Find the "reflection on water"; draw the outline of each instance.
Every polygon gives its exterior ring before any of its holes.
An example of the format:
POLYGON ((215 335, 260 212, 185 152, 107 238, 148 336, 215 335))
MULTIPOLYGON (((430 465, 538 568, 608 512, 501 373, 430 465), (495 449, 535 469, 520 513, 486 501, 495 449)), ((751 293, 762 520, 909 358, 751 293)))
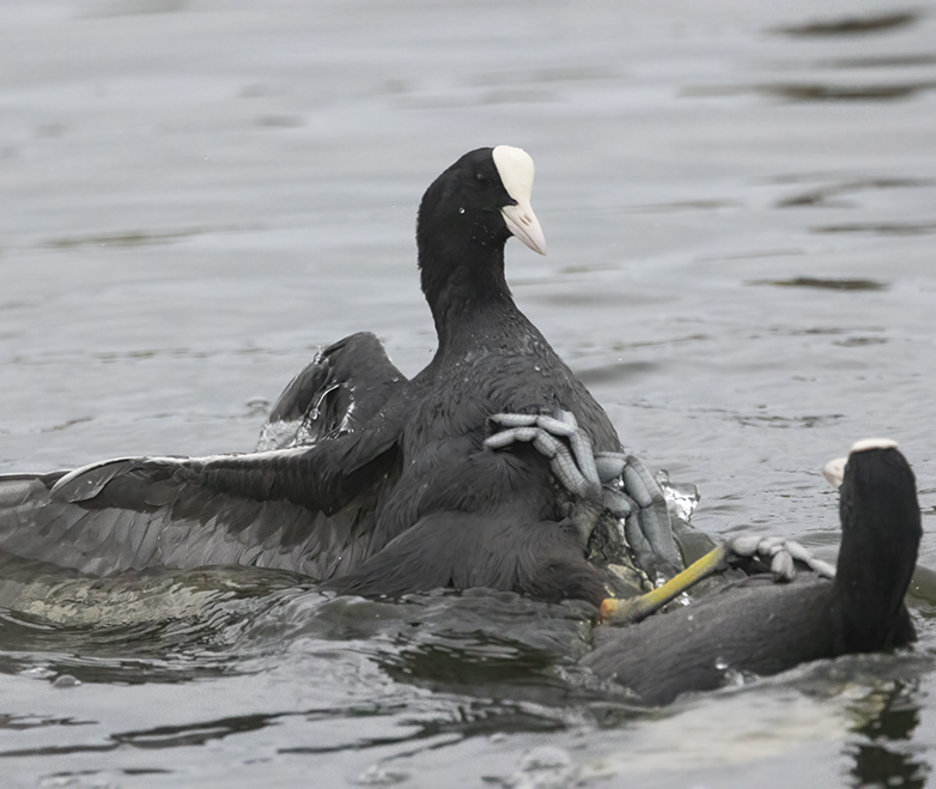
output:
POLYGON ((870 190, 908 188, 919 187, 929 187, 933 185, 932 181, 920 179, 896 178, 877 178, 864 180, 849 181, 831 184, 795 194, 778 201, 776 206, 782 208, 815 206, 832 207, 857 207, 861 204, 856 200, 841 200, 842 196, 870 190))
POLYGON ((815 37, 860 35, 884 32, 911 25, 919 19, 920 15, 917 11, 894 11, 882 13, 869 13, 858 16, 843 17, 775 28, 775 32, 794 37, 815 37))
POLYGON ((836 84, 825 82, 785 82, 733 85, 688 85, 684 90, 685 97, 711 97, 741 95, 751 93, 773 98, 799 102, 854 102, 858 103, 907 100, 936 88, 936 80, 927 79, 892 83, 876 83, 856 84, 850 80, 846 83, 836 84))
POLYGON ((184 230, 157 232, 133 231, 84 237, 57 238, 46 242, 46 246, 61 249, 86 246, 99 248, 116 247, 133 247, 154 244, 164 244, 194 236, 208 231, 204 229, 186 229, 184 230))
MULTIPOLYGON (((357 749, 378 749, 389 745, 404 744, 413 749, 451 745, 468 738, 511 734, 516 732, 529 733, 556 732, 566 728, 564 723, 553 716, 537 712, 520 704, 487 700, 483 702, 468 702, 459 705, 457 713, 449 718, 415 718, 408 720, 405 730, 393 736, 370 737, 363 733, 350 742, 343 741, 325 745, 312 744, 281 749, 281 753, 306 754, 313 755, 341 751, 350 747, 357 749)), ((354 717, 365 719, 359 722, 366 724, 367 715, 387 715, 401 712, 406 716, 406 710, 384 710, 354 711, 354 717)), ((336 711, 322 711, 333 717, 336 711)))
POLYGON ((850 772, 860 786, 899 786, 915 788, 925 786, 933 767, 909 746, 920 720, 920 710, 916 701, 915 683, 908 687, 899 681, 878 689, 861 701, 860 706, 864 711, 875 709, 872 714, 864 716, 865 720, 854 727, 853 732, 861 737, 849 741, 844 753, 855 761, 850 772))
POLYGON ((926 235, 936 233, 936 221, 931 222, 888 222, 846 223, 831 225, 821 225, 810 228, 810 232, 827 234, 836 233, 866 233, 884 236, 926 235))
POLYGON ((114 16, 123 16, 165 13, 171 13, 184 10, 190 5, 190 0, 91 0, 82 7, 80 15, 90 18, 104 18, 114 16))
POLYGON ((905 68, 919 66, 931 66, 936 65, 936 54, 921 53, 919 54, 887 55, 869 55, 856 57, 836 58, 817 60, 813 65, 819 68, 846 69, 879 68, 905 68))
MULTIPOLYGON (((757 81, 746 80, 742 83, 696 84, 683 87, 683 95, 690 97, 713 97, 752 94, 799 103, 850 103, 867 104, 909 101, 933 90, 936 86, 932 68, 936 62, 927 45, 918 53, 874 51, 874 43, 859 54, 819 57, 816 48, 802 49, 808 53, 805 58, 789 58, 764 71, 764 79, 757 81), (907 72, 905 78, 897 80, 869 73, 872 69, 901 69, 907 72), (800 78, 790 78, 790 72, 810 74, 800 78), (784 75, 781 79, 769 78, 769 71, 784 75), (861 76, 849 73, 853 70, 863 71, 861 76), (818 70, 832 73, 815 74, 818 70)), ((775 27, 773 33, 807 42, 827 42, 829 52, 840 51, 842 42, 835 39, 876 42, 878 35, 888 35, 929 22, 917 9, 829 19, 775 27)))
POLYGON ((925 81, 882 84, 840 84, 836 85, 825 83, 779 83, 756 85, 750 89, 770 97, 807 102, 843 102, 892 101, 908 99, 936 87, 936 81, 924 80, 925 81))
POLYGON ((829 279, 810 277, 796 277, 791 279, 779 280, 755 280, 747 283, 751 285, 765 285, 777 287, 812 288, 830 290, 855 291, 879 291, 887 289, 887 283, 870 280, 856 279, 829 279))

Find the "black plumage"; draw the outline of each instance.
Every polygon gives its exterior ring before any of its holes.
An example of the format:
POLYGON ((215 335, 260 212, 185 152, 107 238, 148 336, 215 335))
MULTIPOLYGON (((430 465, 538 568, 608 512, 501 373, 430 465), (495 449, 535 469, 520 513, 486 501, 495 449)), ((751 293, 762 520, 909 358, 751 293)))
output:
POLYGON ((392 595, 439 586, 511 589, 549 598, 582 597, 597 602, 605 595, 601 574, 586 562, 580 541, 566 521, 547 462, 527 445, 499 453, 484 448, 489 416, 498 412, 552 413, 560 409, 573 412, 598 451, 621 449, 617 435, 605 413, 513 301, 504 273, 504 246, 511 234, 543 252, 542 233, 529 205, 533 161, 520 150, 501 146, 466 153, 431 184, 421 201, 417 224, 418 259, 422 286, 438 332, 438 350, 429 365, 410 381, 393 366, 373 334, 355 334, 328 348, 289 385, 274 408, 266 433, 275 449, 248 454, 195 458, 151 457, 112 460, 63 475, 30 478, 30 496, 18 503, 0 480, 0 549, 98 574, 154 566, 186 567, 234 563, 283 568, 307 574, 346 592, 392 595), (291 431, 275 433, 281 422, 293 425, 291 431))
POLYGON ((667 704, 682 692, 715 689, 724 683, 729 670, 766 675, 777 673, 803 662, 847 654, 879 651, 913 642, 916 634, 903 600, 914 569, 922 530, 914 476, 903 455, 891 444, 866 448, 857 445, 849 457, 840 491, 842 541, 834 580, 802 575, 789 585, 775 583, 768 576, 753 577, 725 588, 705 600, 622 629, 603 628, 596 632, 597 648, 582 660, 598 675, 615 678, 649 704, 667 704))

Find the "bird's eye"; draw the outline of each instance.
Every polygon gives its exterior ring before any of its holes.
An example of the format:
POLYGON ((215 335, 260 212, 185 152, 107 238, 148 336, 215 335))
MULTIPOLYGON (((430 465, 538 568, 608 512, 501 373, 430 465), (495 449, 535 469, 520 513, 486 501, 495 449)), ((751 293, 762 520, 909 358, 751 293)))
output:
POLYGON ((476 172, 475 177, 477 182, 481 184, 486 183, 488 179, 484 173, 480 172, 476 172))

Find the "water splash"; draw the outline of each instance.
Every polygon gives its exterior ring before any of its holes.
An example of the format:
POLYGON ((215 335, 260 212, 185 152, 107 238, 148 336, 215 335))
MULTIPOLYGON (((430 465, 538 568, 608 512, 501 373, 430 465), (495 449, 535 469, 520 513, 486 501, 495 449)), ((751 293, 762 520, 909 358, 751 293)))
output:
POLYGON ((699 503, 701 496, 698 486, 691 483, 675 483, 670 480, 668 472, 660 469, 654 477, 664 493, 670 514, 689 524, 693 514, 699 503))

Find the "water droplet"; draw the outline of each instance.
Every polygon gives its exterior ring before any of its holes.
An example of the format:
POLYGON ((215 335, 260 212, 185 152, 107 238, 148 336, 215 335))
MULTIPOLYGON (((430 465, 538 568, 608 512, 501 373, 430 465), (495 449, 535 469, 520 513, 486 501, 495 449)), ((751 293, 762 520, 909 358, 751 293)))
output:
POLYGON ((466 210, 463 206, 458 209, 459 213, 460 214, 464 214, 466 210))
POLYGON ((263 397, 251 397, 246 404, 247 408, 254 414, 264 414, 270 409, 270 401, 263 397))
POLYGON ((25 676, 39 678, 47 678, 55 674, 52 670, 44 666, 34 666, 25 669, 20 673, 25 676))
POLYGON ((411 776, 406 772, 401 770, 387 769, 376 764, 371 766, 357 777, 356 783, 363 786, 392 786, 405 781, 411 776))
POLYGON ((504 785, 515 787, 561 787, 577 785, 577 769, 568 752, 561 748, 552 746, 540 746, 527 753, 521 762, 519 769, 504 785))
POLYGON ((80 686, 83 683, 74 676, 68 674, 64 674, 57 677, 52 683, 53 687, 60 688, 68 688, 80 686))
POLYGON ((565 750, 559 747, 551 746, 540 746, 525 754, 520 766, 521 771, 530 772, 546 769, 565 768, 571 764, 571 758, 565 750))
POLYGON ((742 687, 745 683, 745 677, 743 673, 736 669, 728 669, 725 673, 725 687, 742 687))
POLYGON ((700 497, 698 486, 691 484, 678 484, 671 481, 667 472, 660 470, 655 478, 660 486, 670 511, 682 520, 688 523, 699 503, 700 497))

